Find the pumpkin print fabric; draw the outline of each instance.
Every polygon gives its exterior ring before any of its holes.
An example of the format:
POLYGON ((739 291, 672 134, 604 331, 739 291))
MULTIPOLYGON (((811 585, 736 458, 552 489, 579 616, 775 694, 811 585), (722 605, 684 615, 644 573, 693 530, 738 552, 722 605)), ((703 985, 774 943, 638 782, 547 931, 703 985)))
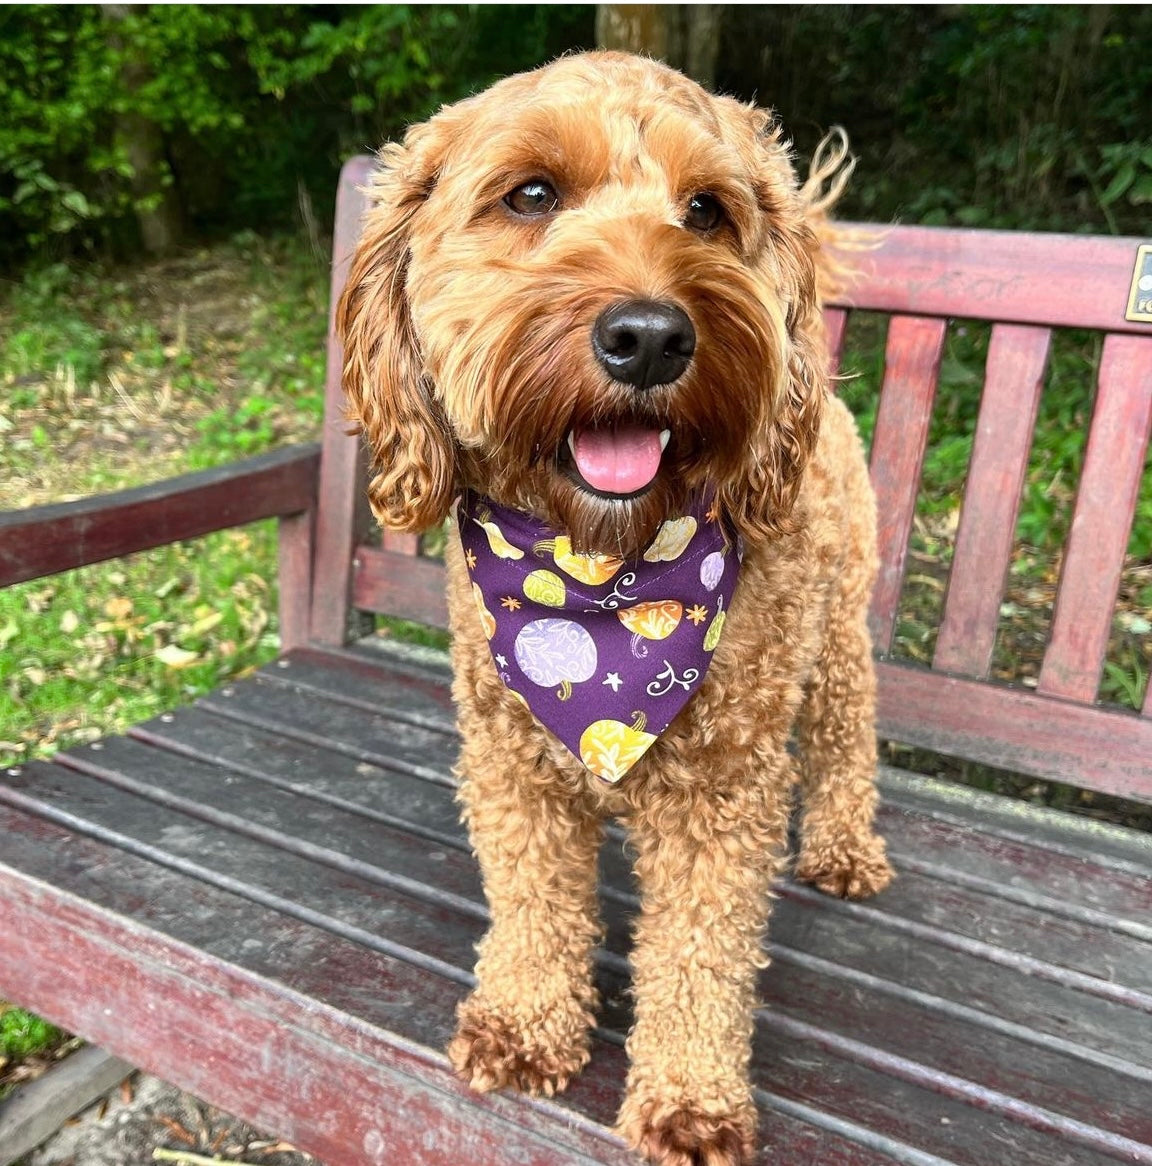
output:
POLYGON ((478 611, 501 680, 590 771, 610 783, 620 780, 654 743, 703 682, 737 581, 741 554, 716 521, 707 517, 707 499, 663 524, 650 546, 635 561, 573 552, 568 536, 558 535, 530 516, 469 492, 460 500, 457 517, 478 611))

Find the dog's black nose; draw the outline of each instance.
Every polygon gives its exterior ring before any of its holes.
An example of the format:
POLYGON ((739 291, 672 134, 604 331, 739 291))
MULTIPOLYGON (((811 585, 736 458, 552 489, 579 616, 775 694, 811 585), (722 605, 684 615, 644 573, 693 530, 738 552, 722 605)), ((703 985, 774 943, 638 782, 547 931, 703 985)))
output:
POLYGON ((598 318, 592 331, 592 343, 597 359, 612 378, 641 390, 657 385, 672 383, 683 374, 695 350, 696 336, 692 322, 684 311, 673 303, 631 299, 608 307, 598 318))

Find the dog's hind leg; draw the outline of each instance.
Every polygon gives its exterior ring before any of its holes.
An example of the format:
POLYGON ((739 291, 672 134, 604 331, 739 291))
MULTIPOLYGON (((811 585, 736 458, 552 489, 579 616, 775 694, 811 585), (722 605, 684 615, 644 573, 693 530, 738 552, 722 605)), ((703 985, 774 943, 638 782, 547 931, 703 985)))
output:
POLYGON ((801 802, 800 849, 795 876, 830 894, 856 899, 880 892, 893 878, 883 841, 873 828, 876 801, 875 675, 865 614, 872 576, 865 557, 855 563, 847 563, 830 604, 823 648, 810 676, 797 724, 801 802))
POLYGON ((472 843, 480 863, 491 920, 489 931, 478 946, 477 988, 458 1008, 458 1029, 447 1053, 458 1073, 480 1091, 511 1087, 527 1093, 551 1095, 564 1088, 589 1059, 589 1033, 597 1000, 592 981, 591 953, 601 931, 597 916, 596 876, 601 830, 597 816, 578 794, 567 792, 559 779, 542 771, 539 757, 530 757, 522 734, 513 733, 497 743, 495 736, 466 734, 460 769, 464 776, 461 794, 472 843))

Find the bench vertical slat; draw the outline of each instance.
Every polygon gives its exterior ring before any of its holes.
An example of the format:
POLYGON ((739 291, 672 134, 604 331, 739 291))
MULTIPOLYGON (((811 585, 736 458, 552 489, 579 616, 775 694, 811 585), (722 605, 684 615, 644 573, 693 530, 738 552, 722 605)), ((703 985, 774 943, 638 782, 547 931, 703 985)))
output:
POLYGON ((878 503, 880 568, 870 614, 870 628, 876 648, 883 653, 890 651, 917 494, 946 331, 946 320, 894 315, 890 322, 886 346, 884 383, 875 426, 871 454, 871 473, 878 503))
POLYGON ((1049 329, 1014 325, 995 325, 992 331, 987 358, 985 383, 947 593, 933 664, 936 669, 981 678, 989 675, 1003 589, 1011 555, 1018 512, 1041 392, 1051 333, 1049 329))
POLYGON ((381 546, 386 550, 409 555, 418 555, 420 547, 420 535, 412 533, 389 530, 383 530, 381 536, 381 546))
POLYGON ((1097 398, 1057 595, 1050 640, 1040 671, 1039 692, 1091 703, 1096 697, 1152 425, 1152 338, 1111 334, 1105 338, 1099 374, 1097 398))
POLYGON ((829 370, 831 375, 835 375, 839 368, 842 355, 842 351, 847 318, 846 310, 839 308, 824 308, 823 317, 829 354, 829 370))
POLYGON ((338 191, 334 232, 325 393, 325 423, 322 439, 322 454, 310 634, 316 642, 335 645, 345 641, 352 581, 352 549, 362 539, 368 525, 363 488, 363 456, 359 438, 347 433, 342 385, 343 351, 334 329, 335 310, 347 278, 351 256, 359 236, 366 198, 360 189, 368 180, 372 160, 361 155, 344 164, 338 191))
POLYGON ((279 523, 278 536, 279 621, 281 652, 287 652, 308 642, 309 634, 311 594, 310 590, 313 562, 315 511, 311 510, 282 518, 279 523))

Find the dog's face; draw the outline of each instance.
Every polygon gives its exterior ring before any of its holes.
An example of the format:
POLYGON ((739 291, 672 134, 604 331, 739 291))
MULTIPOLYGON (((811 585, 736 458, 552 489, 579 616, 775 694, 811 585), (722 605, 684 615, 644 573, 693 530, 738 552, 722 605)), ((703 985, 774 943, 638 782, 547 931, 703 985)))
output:
POLYGON ((345 343, 345 389, 378 463, 370 498, 383 524, 412 531, 440 522, 461 485, 542 516, 583 550, 633 554, 700 488, 713 489, 725 521, 749 539, 785 529, 805 461, 815 441, 825 374, 816 341, 815 268, 817 245, 783 140, 765 113, 710 94, 667 67, 626 55, 598 53, 566 58, 538 71, 512 77, 409 130, 403 145, 385 146, 372 189, 373 202, 337 318, 345 343))

